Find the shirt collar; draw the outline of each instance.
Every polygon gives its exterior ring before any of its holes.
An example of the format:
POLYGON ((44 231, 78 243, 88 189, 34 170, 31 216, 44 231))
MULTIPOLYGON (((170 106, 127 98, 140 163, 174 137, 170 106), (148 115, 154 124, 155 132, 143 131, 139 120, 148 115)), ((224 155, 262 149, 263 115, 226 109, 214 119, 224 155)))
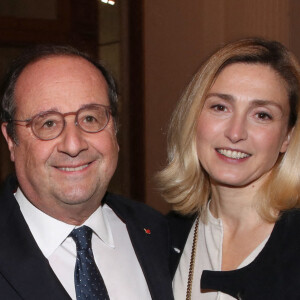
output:
MULTIPOLYGON (((34 206, 24 195, 19 187, 15 195, 15 197, 20 207, 21 211, 30 230, 39 247, 46 258, 48 258, 64 241, 75 227, 76 226, 65 223, 46 214, 34 206)), ((113 235, 107 218, 103 212, 102 205, 82 224, 89 226, 102 241, 110 247, 114 247, 113 235)))
MULTIPOLYGON (((105 211, 101 205, 84 223, 83 225, 89 226, 94 232, 104 243, 113 248, 115 247, 111 228, 106 214, 105 211)), ((106 204, 103 205, 106 206, 106 204)))
POLYGON ((222 220, 219 218, 215 218, 212 214, 210 208, 211 200, 209 200, 207 208, 207 217, 208 223, 213 224, 211 225, 222 226, 222 220))

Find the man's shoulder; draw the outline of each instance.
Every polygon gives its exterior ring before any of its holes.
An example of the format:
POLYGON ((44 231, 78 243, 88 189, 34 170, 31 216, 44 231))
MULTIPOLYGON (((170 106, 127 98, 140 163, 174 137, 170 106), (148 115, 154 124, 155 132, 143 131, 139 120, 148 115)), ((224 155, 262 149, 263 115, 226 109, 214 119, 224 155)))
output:
POLYGON ((157 220, 163 222, 167 222, 165 218, 161 213, 147 205, 141 202, 136 201, 117 194, 107 193, 106 194, 103 200, 105 204, 106 204, 118 215, 122 218, 125 217, 137 219, 146 221, 147 220, 157 220))
POLYGON ((14 175, 10 175, 2 184, 0 190, 0 207, 1 205, 0 216, 2 217, 7 214, 11 212, 11 210, 17 207, 18 207, 17 203, 14 196, 14 192, 16 192, 17 186, 17 181, 15 176, 14 175))

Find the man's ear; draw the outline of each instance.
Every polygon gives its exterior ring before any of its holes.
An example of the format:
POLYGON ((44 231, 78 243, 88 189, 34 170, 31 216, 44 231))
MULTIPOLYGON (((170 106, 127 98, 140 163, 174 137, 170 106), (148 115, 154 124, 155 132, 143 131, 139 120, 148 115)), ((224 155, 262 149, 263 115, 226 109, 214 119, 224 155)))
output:
POLYGON ((290 141, 290 139, 292 135, 294 128, 293 126, 293 128, 289 130, 282 144, 280 151, 280 153, 285 153, 289 145, 290 141))
POLYGON ((6 122, 1 124, 1 129, 4 136, 7 142, 9 151, 10 151, 10 155, 11 161, 15 162, 15 148, 16 144, 15 143, 12 139, 7 133, 7 128, 8 122, 7 124, 6 122))

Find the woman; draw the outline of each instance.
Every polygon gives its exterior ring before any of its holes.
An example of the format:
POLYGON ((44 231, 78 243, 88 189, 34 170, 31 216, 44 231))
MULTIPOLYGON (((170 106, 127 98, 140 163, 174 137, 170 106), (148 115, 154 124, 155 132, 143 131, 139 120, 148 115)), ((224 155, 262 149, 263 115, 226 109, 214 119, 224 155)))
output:
POLYGON ((300 143, 299 102, 300 68, 294 56, 280 43, 259 39, 245 39, 226 45, 210 57, 193 78, 175 111, 170 124, 168 146, 169 164, 158 176, 163 196, 171 204, 175 213, 169 218, 174 237, 173 241, 174 249, 172 265, 174 278, 173 282, 175 299, 300 299, 300 214, 299 210, 300 176, 300 143))

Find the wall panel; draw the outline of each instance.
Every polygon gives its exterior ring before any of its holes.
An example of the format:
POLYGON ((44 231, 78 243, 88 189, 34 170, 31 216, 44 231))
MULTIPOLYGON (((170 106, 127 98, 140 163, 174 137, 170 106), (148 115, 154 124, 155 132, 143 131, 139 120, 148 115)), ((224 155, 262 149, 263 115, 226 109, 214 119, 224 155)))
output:
POLYGON ((144 0, 144 33, 145 55, 145 133, 146 203, 162 211, 168 211, 168 206, 164 204, 155 188, 152 176, 164 165, 166 158, 166 128, 170 115, 184 88, 202 61, 213 51, 225 42, 248 36, 260 36, 278 40, 294 50, 300 56, 299 20, 300 6, 300 1, 266 0, 193 0, 188 1, 176 0, 169 1, 151 0, 144 0))

